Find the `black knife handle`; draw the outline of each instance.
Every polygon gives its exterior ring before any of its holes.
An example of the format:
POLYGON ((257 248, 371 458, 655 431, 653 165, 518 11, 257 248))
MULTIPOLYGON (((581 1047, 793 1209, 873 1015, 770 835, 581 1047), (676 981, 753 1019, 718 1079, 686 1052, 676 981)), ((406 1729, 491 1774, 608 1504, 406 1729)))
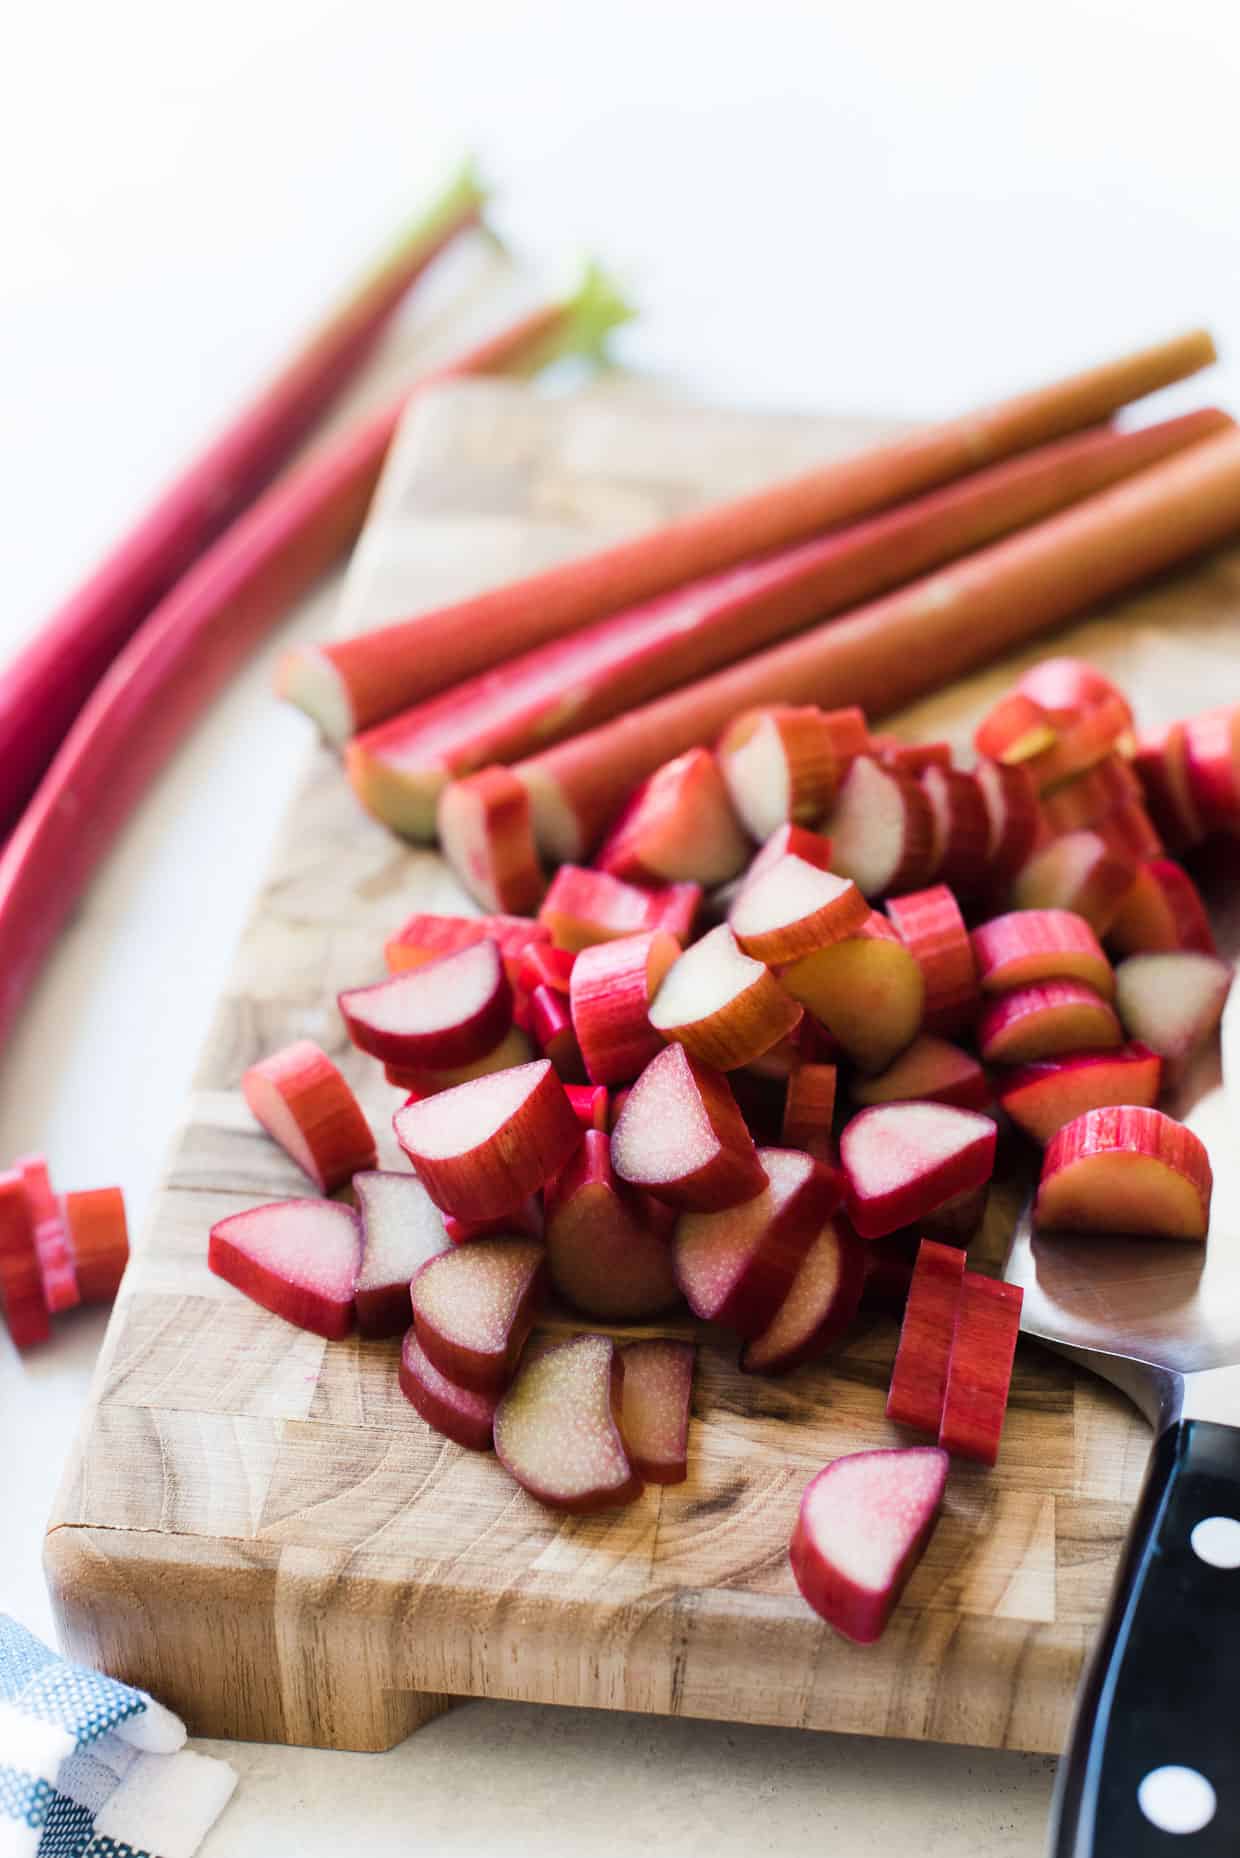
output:
POLYGON ((1061 1764, 1049 1848, 1053 1858, 1234 1858, 1240 1853, 1240 1427, 1188 1419, 1172 1426, 1157 1440, 1096 1653, 1083 1683, 1069 1745, 1061 1764))

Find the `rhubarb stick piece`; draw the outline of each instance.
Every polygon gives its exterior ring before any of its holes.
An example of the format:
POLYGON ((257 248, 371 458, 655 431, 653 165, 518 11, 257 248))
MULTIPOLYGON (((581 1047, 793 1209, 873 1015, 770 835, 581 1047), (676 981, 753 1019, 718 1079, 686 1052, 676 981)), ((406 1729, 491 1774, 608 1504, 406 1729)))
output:
MULTIPOLYGON (((488 666, 498 638, 512 651, 525 651, 664 592, 881 510, 991 463, 1094 425, 1137 396, 1190 374, 1214 358, 1213 343, 1202 331, 1193 334, 938 427, 928 428, 742 497, 695 512, 657 530, 548 568, 517 582, 323 648, 315 685, 324 688, 334 672, 330 701, 307 702, 300 665, 286 671, 283 690, 319 718, 334 720, 339 740, 488 666)), ((955 548, 975 546, 972 510, 955 548)))
POLYGON ((217 1222, 210 1230, 208 1267, 263 1307, 293 1324, 331 1340, 347 1336, 354 1319, 354 1288, 361 1259, 361 1237, 359 1216, 350 1208, 328 1201, 300 1199, 260 1206, 217 1222))
POLYGON ((365 1337, 376 1338, 402 1336, 410 1321, 410 1282, 421 1265, 450 1246, 444 1219, 423 1185, 414 1175, 376 1170, 361 1172, 353 1178, 362 1230, 362 1258, 354 1288, 358 1331, 365 1337))
POLYGON ((887 1398, 886 1415, 892 1421, 938 1437, 942 1418, 953 1339, 965 1272, 965 1254, 960 1248, 923 1239, 918 1247, 887 1398))
POLYGON ((1038 849, 1021 868, 1013 889, 1012 902, 1021 910, 1063 909, 1081 915, 1099 938, 1107 933, 1130 890, 1136 875, 1136 863, 1128 853, 1114 849, 1095 830, 1081 829, 1054 840, 1038 849))
POLYGON ((419 1342, 414 1328, 410 1327, 404 1335, 398 1373, 400 1389, 422 1418, 437 1431, 467 1449, 486 1451, 491 1450, 494 1416, 499 1397, 497 1392, 484 1393, 462 1387, 441 1373, 427 1355, 419 1342))
POLYGON ((1112 1006, 1092 988, 1078 981, 1056 980, 1031 984, 990 998, 977 1027, 978 1048, 985 1063, 1023 1064, 1088 1049, 1118 1048, 1124 1040, 1121 1025, 1112 1006))
POLYGON ((527 952, 551 941, 546 925, 520 915, 492 914, 474 918, 420 913, 413 915, 385 945, 385 959, 390 972, 402 972, 488 939, 497 942, 513 985, 521 986, 521 965, 527 952))
POLYGON ((505 1214, 544 1186, 575 1150, 583 1132, 551 1063, 541 1060, 468 1081, 428 1098, 407 1104, 393 1118, 397 1138, 438 1207, 464 1220, 484 1219, 505 1214))
POLYGON ((0 764, 5 770, 4 798, 0 806, 0 843, 7 836, 87 697, 125 642, 189 567, 268 484, 357 371, 409 289, 446 245, 478 220, 484 197, 472 172, 466 167, 423 215, 410 225, 250 404, 163 493, 127 535, 0 675, 0 764))
POLYGON ((898 1053, 912 1042, 921 1025, 925 987, 919 964, 884 917, 872 912, 857 932, 779 970, 780 983, 864 1071, 877 1072, 886 1068, 898 1053))
POLYGON ((611 1136, 612 1163, 619 1177, 678 1207, 710 1212, 740 1204, 763 1192, 767 1177, 725 1076, 698 1062, 680 1045, 669 1045, 653 1059, 627 1093, 611 1136))
POLYGON ((119 1186, 69 1193, 62 1198, 61 1207, 81 1300, 84 1304, 106 1304, 112 1302, 120 1286, 129 1255, 127 1222, 123 1194, 119 1186))
POLYGON ((461 1084, 529 1063, 535 1056, 530 1040, 522 1030, 514 1025, 491 1051, 467 1065, 438 1070, 406 1068, 390 1065, 385 1065, 385 1075, 389 1083, 419 1098, 432 1096, 461 1084))
POLYGON ((1074 1053, 1070 1056, 1002 1069, 997 1078, 999 1102, 1008 1117, 1044 1147, 1061 1127, 1089 1110, 1117 1105, 1153 1106, 1157 1101, 1163 1073, 1162 1059, 1143 1045, 1133 1043, 1116 1050, 1074 1053))
MULTIPOLYGON (((990 816, 976 773, 933 766, 924 769, 917 778, 930 806, 932 823, 930 875, 946 885, 955 895, 966 897, 975 893, 986 881, 991 835, 990 816)), ((1031 816, 1036 813, 1036 802, 1031 802, 1031 816)))
POLYGON ((962 1280, 939 1432, 939 1445, 950 1453, 993 1466, 997 1459, 1012 1374, 1023 1293, 1019 1287, 968 1271, 962 1280))
POLYGON ((1121 954, 1189 951, 1213 955, 1218 952, 1203 901, 1191 877, 1174 861, 1164 858, 1143 860, 1107 934, 1111 944, 1121 954))
POLYGON ((487 939, 457 953, 372 985, 342 992, 337 999, 353 1042, 360 1049, 399 1068, 447 1069, 469 1064, 493 1049, 507 1033, 512 1019, 513 995, 498 945, 487 939))
POLYGON ((715 756, 709 750, 698 747, 667 763, 637 787, 596 856, 597 867, 618 877, 640 883, 693 882, 712 887, 735 877, 749 860, 750 844, 736 815, 715 756))
POLYGON ((761 703, 816 701, 824 705, 859 703, 873 718, 895 710, 1087 608, 1234 534, 1240 526, 1240 434, 1230 429, 1077 505, 860 608, 515 765, 533 799, 535 835, 541 849, 562 858, 579 858, 595 844, 633 782, 690 746, 714 739, 739 710, 761 703))
POLYGON ((579 1121, 586 1130, 608 1131, 610 1127, 610 1102, 608 1089, 603 1085, 565 1085, 565 1092, 579 1121))
POLYGON ((776 964, 789 963, 858 932, 871 913, 865 898, 855 882, 790 853, 748 878, 729 912, 729 924, 739 946, 756 960, 776 964))
POLYGON ((971 942, 982 992, 989 995, 1004 993, 1044 980, 1080 980, 1107 999, 1114 994, 1114 975, 1109 962, 1088 922, 1074 912, 1058 909, 1015 911, 989 920, 973 931, 971 942))
POLYGON ((33 1213, 20 1170, 14 1169, 0 1173, 0 1305, 14 1345, 21 1350, 48 1339, 50 1332, 49 1312, 43 1298, 41 1277, 35 1242, 33 1213))
POLYGON ((1116 970, 1116 1005, 1126 1031, 1166 1060, 1180 1064, 1216 1031, 1234 979, 1230 964, 1210 955, 1184 951, 1130 956, 1116 970))
POLYGON ((1155 1109, 1128 1105, 1090 1110, 1059 1129, 1045 1151, 1035 1208, 1036 1227, 1204 1241, 1208 1230, 1213 1175, 1205 1147, 1191 1130, 1155 1109))
POLYGON ((415 1274, 409 1289, 415 1331, 420 1346, 442 1375, 473 1392, 493 1393, 505 1387, 513 1375, 542 1300, 547 1275, 542 1246, 526 1240, 494 1238, 452 1248, 428 1259, 415 1274))
POLYGON ((360 1106, 339 1070, 313 1042, 302 1039, 248 1068, 240 1081, 247 1105, 262 1126, 325 1195, 345 1184, 357 1171, 374 1167, 376 1155, 374 1139, 360 1106))
POLYGON ((627 1455, 621 1429, 624 1371, 623 1356, 609 1336, 580 1335, 528 1357, 495 1413, 494 1442, 497 1455, 520 1486, 549 1507, 584 1513, 629 1502, 640 1493, 641 1481, 627 1455))
POLYGON ((1240 703, 1192 717, 1184 724, 1184 749, 1192 799, 1206 827, 1234 833, 1240 829, 1240 703))
POLYGON ((658 930, 593 945, 580 951, 574 966, 570 992, 571 1015, 588 1076, 595 1084, 630 1084, 666 1043, 649 1021, 650 1005, 682 950, 675 937, 658 930))
POLYGON ((1142 735, 1136 742, 1132 765, 1142 786, 1144 801, 1156 828, 1170 849, 1179 852, 1195 845, 1205 836, 1206 828, 1193 793, 1188 763, 1186 725, 1177 721, 1160 731, 1142 735))
POLYGON ((837 1071, 834 1065, 812 1062, 798 1062, 789 1073, 782 1126, 782 1142, 785 1147, 802 1149, 817 1160, 829 1162, 835 1160, 832 1127, 837 1087, 837 1071))
POLYGON ((634 1320, 659 1314, 680 1302, 670 1243, 674 1211, 631 1190, 617 1179, 611 1163, 607 1134, 590 1129, 574 1155, 546 1189, 546 1249, 549 1274, 554 1287, 584 1314, 605 1320, 634 1320))
POLYGON ((933 817, 923 789, 915 778, 867 757, 858 758, 849 770, 822 828, 832 839, 834 869, 854 880, 868 899, 902 892, 922 882, 929 873, 933 842, 933 817))
POLYGON ((649 1008, 650 1026, 665 1039, 679 1043, 701 1062, 727 1072, 752 1062, 788 1036, 799 1023, 803 1009, 781 987, 768 967, 743 952, 725 923, 691 945, 668 970, 649 1008))
POLYGON ((785 823, 813 824, 828 810, 848 763, 841 761, 830 717, 814 706, 775 705, 743 714, 722 733, 718 748, 719 760, 736 812, 753 838, 764 842, 785 823))
POLYGON ((487 910, 518 913, 536 911, 547 886, 533 834, 529 795, 520 782, 503 767, 490 767, 457 782, 443 792, 440 800, 437 827, 442 852, 469 893, 487 910))
POLYGON ((539 909, 539 921, 550 934, 555 947, 574 953, 595 944, 662 926, 650 921, 653 893, 606 873, 568 864, 558 868, 539 909))
POLYGON ((54 1314, 75 1306, 82 1300, 62 1206, 53 1193, 45 1159, 41 1154, 18 1157, 14 1165, 21 1175, 31 1212, 43 1300, 49 1313, 54 1314))
POLYGON ((879 1238, 932 1213, 954 1198, 987 1183, 994 1166, 997 1127, 989 1117, 947 1105, 901 1101, 864 1109, 845 1126, 840 1138, 840 1154, 848 1185, 848 1209, 855 1228, 865 1238, 879 1238))
POLYGON ((818 1356, 849 1329, 856 1315, 866 1278, 865 1248, 841 1214, 825 1223, 805 1253, 781 1304, 764 1330, 746 1343, 739 1362, 744 1372, 785 1373, 818 1356))
POLYGON ((991 1102, 991 1089, 982 1067, 970 1053, 933 1035, 922 1034, 883 1072, 874 1077, 852 1079, 849 1092, 858 1103, 866 1106, 889 1102, 914 1100, 944 1103, 972 1110, 984 1110, 991 1102))
POLYGON ((886 914, 921 969, 924 983, 923 1025, 928 1033, 951 1035, 971 1026, 978 1006, 978 982, 973 948, 955 897, 945 885, 939 884, 927 889, 887 900, 886 914))
POLYGON ((663 1484, 683 1483, 687 1474, 688 1437, 695 1353, 694 1344, 662 1339, 652 1339, 629 1343, 622 1351, 624 1373, 620 1423, 625 1446, 635 1473, 645 1482, 663 1484))
POLYGON ((790 1546, 790 1559, 796 1583, 810 1607, 844 1636, 864 1645, 878 1640, 933 1529, 945 1484, 949 1461, 946 1452, 933 1446, 859 1452, 833 1461, 805 1489, 790 1546))

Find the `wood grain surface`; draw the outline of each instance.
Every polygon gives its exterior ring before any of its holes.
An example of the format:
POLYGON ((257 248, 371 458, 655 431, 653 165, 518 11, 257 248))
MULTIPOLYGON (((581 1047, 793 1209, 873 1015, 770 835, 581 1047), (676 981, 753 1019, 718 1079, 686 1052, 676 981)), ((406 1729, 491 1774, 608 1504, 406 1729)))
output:
MULTIPOLYGON (((152 1222, 136 1251, 104 1347, 89 1409, 50 1524, 45 1558, 64 1645, 76 1657, 153 1690, 201 1733, 368 1750, 390 1746, 458 1695, 482 1695, 1045 1751, 1061 1748, 1082 1659, 1101 1614, 1149 1446, 1144 1425, 1115 1391, 1023 1341, 997 1470, 953 1467, 940 1525, 883 1640, 855 1648, 808 1613, 788 1572, 787 1541, 804 1482, 832 1456, 898 1440, 882 1413, 897 1325, 868 1316, 830 1362, 776 1381, 740 1375, 734 1342, 702 1336, 686 1484, 649 1490, 627 1511, 581 1519, 552 1514, 519 1490, 497 1463, 433 1434, 396 1386, 397 1343, 326 1343, 262 1312, 206 1270, 206 1237, 213 1220, 266 1199, 306 1193, 305 1179, 249 1119, 237 1087, 244 1066, 296 1036, 320 1040, 356 1086, 379 1134, 382 1166, 402 1166, 389 1122, 402 1097, 348 1043, 333 1003, 337 990, 381 975, 383 941, 413 908, 459 908, 464 900, 437 857, 408 850, 358 810, 333 756, 318 749, 281 837, 216 1019, 152 1222)), ((861 442, 872 425, 686 408, 619 385, 558 401, 506 386, 470 383, 425 400, 403 430, 345 588, 343 630, 474 589, 861 442)), ((1240 555, 1232 551, 1059 636, 1124 680, 1144 720, 1165 720, 1240 690, 1240 555)), ((967 741, 973 720, 1033 651, 910 713, 907 732, 967 741)), ((1014 1192, 995 1190, 977 1256, 999 1257, 1014 1192)), ((677 1323, 627 1333, 689 1333, 677 1323)))

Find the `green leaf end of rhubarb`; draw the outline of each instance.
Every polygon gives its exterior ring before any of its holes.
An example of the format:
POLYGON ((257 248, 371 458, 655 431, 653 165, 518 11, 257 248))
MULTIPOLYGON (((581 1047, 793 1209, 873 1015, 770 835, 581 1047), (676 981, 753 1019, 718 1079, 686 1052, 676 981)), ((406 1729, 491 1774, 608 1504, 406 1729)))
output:
POLYGON ((625 296, 613 278, 594 260, 587 262, 577 289, 564 303, 562 321, 555 335, 554 356, 579 356, 597 364, 606 361, 608 338, 613 329, 633 319, 637 314, 636 308, 625 296))
POLYGON ((468 157, 461 164, 437 196, 406 225, 377 267, 377 274, 406 269, 422 253, 433 254, 457 232, 480 220, 489 200, 489 195, 472 157, 468 157))

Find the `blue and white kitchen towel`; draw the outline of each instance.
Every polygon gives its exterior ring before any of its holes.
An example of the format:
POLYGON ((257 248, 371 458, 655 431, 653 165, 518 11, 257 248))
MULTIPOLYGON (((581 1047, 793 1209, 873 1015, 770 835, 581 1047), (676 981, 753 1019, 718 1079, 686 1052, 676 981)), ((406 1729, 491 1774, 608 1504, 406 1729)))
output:
POLYGON ((185 1749, 186 1732, 181 1720, 145 1693, 61 1659, 18 1623, 0 1614, 0 1858, 191 1858, 230 1798, 238 1776, 229 1764, 185 1749))

